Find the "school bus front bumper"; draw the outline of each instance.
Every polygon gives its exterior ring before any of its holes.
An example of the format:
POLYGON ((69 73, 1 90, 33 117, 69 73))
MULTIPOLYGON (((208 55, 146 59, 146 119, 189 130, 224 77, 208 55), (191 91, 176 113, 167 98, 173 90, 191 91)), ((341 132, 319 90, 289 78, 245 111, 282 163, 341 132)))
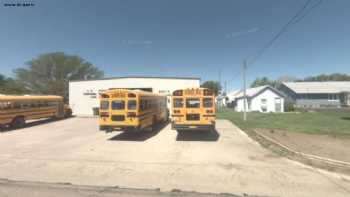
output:
POLYGON ((212 123, 214 124, 178 124, 174 122, 172 122, 171 127, 174 130, 211 130, 215 129, 215 122, 212 123))
POLYGON ((107 132, 118 131, 136 131, 140 130, 139 126, 135 125, 136 126, 130 125, 100 125, 99 128, 99 130, 107 132))

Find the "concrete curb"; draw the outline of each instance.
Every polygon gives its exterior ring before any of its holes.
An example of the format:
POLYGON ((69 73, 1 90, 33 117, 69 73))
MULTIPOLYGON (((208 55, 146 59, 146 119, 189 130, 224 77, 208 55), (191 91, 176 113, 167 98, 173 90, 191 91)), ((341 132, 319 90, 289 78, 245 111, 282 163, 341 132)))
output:
POLYGON ((289 154, 288 158, 294 159, 297 157, 296 161, 297 160, 300 161, 304 163, 313 165, 317 167, 324 168, 328 170, 345 172, 350 175, 350 163, 338 160, 328 158, 310 154, 308 154, 298 151, 296 151, 287 146, 282 144, 271 138, 255 130, 254 131, 255 135, 262 139, 266 142, 273 145, 278 147, 286 152, 290 153, 289 154))

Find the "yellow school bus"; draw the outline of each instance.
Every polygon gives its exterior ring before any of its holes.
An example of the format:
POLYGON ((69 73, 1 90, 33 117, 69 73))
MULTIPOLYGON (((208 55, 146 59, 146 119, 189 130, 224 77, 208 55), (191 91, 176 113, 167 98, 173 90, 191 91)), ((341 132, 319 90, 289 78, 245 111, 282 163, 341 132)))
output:
POLYGON ((15 96, 5 95, 0 97, 0 127, 9 126, 19 128, 25 125, 26 120, 38 119, 43 118, 61 118, 66 117, 71 115, 72 113, 71 109, 63 103, 63 97, 59 96, 36 96, 32 95, 24 96, 15 96))
POLYGON ((113 89, 105 92, 100 95, 100 106, 99 113, 100 117, 99 120, 100 130, 104 130, 108 132, 113 130, 134 131, 140 131, 148 127, 152 127, 156 124, 160 122, 164 122, 168 120, 167 100, 166 96, 159 95, 149 92, 138 90, 117 89, 113 89))
POLYGON ((203 88, 196 88, 190 89, 177 90, 173 92, 172 97, 172 129, 179 130, 190 130, 194 129, 203 130, 211 130, 215 129, 215 96, 213 91, 209 89, 203 88))

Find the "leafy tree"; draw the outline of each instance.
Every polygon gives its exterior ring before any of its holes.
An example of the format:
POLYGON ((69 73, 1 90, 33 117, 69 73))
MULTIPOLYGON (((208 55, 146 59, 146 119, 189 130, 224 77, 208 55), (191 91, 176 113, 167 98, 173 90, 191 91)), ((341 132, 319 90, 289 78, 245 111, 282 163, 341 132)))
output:
POLYGON ((3 75, 0 74, 0 94, 25 94, 26 92, 26 91, 22 83, 11 78, 7 78, 3 75))
POLYGON ((299 80, 299 79, 293 76, 286 75, 278 77, 278 79, 276 80, 278 83, 289 82, 295 82, 299 80))
POLYGON ((72 55, 68 55, 62 52, 55 52, 41 55, 35 59, 31 60, 26 63, 27 68, 21 68, 14 70, 15 75, 18 80, 22 81, 26 89, 32 93, 37 94, 49 94, 60 95, 67 99, 68 97, 68 82, 71 80, 78 80, 97 79, 103 77, 103 71, 101 71, 96 67, 90 63, 78 56, 72 55))
POLYGON ((263 78, 256 78, 252 83, 250 87, 252 88, 261 86, 268 85, 274 87, 278 86, 277 85, 277 81, 273 80, 270 80, 270 79, 266 77, 261 77, 263 78))
POLYGON ((0 87, 4 85, 6 81, 6 79, 4 75, 0 74, 0 87))
POLYGON ((338 73, 333 73, 328 75, 324 74, 313 76, 307 77, 302 80, 303 81, 309 82, 310 81, 328 81, 350 81, 350 75, 338 73))
POLYGON ((201 87, 210 89, 214 91, 215 95, 218 95, 220 92, 222 88, 220 83, 217 81, 205 81, 201 86, 201 87))

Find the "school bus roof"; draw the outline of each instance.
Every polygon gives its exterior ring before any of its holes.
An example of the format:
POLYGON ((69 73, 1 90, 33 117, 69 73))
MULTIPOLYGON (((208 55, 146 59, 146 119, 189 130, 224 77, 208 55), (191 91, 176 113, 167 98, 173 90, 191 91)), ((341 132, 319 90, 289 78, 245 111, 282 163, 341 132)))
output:
POLYGON ((204 90, 209 88, 204 88, 200 87, 198 88, 191 88, 177 89, 180 90, 204 90))
POLYGON ((124 92, 138 94, 143 95, 158 96, 167 96, 164 94, 158 94, 146 91, 140 90, 136 90, 120 89, 110 89, 112 90, 108 90, 102 93, 108 94, 118 92, 124 92))
POLYGON ((62 101, 63 99, 63 97, 54 95, 0 95, 0 102, 3 101, 28 101, 35 100, 52 101, 62 101))

